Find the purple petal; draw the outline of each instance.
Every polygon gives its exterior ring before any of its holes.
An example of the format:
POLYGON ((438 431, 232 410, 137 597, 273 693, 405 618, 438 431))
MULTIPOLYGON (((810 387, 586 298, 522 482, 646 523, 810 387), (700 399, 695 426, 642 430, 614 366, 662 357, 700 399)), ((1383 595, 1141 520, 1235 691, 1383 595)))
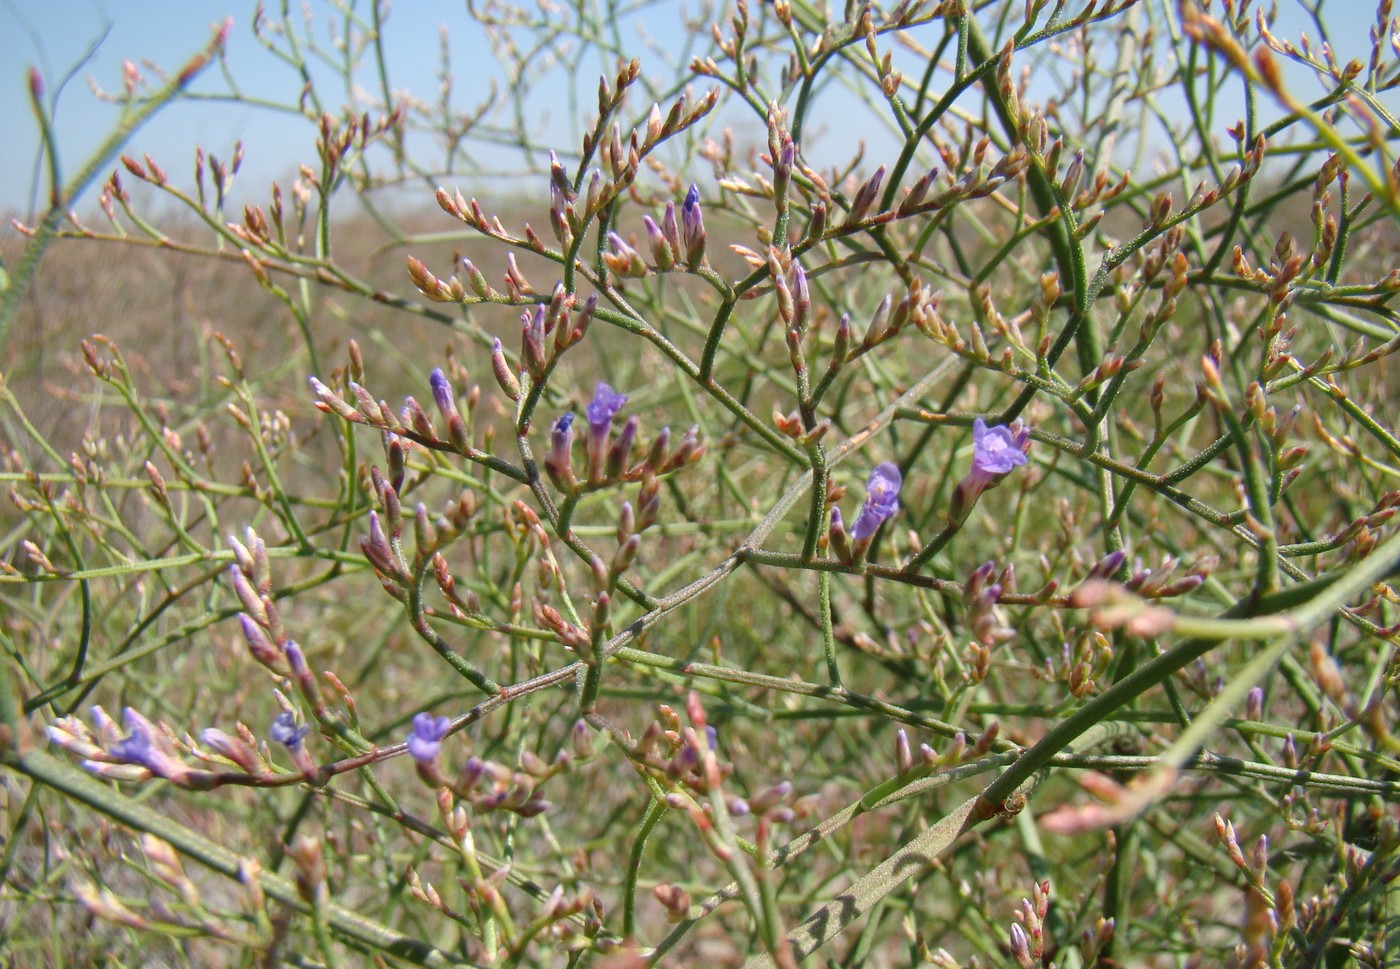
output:
POLYGON ((451 727, 451 720, 446 716, 435 717, 426 713, 419 713, 413 718, 411 731, 407 739, 407 749, 416 762, 427 764, 436 758, 441 749, 441 741, 451 727))
POLYGON ((886 461, 875 468, 868 479, 866 499, 850 530, 851 539, 860 542, 871 537, 882 523, 899 511, 898 495, 902 486, 902 477, 897 466, 886 461))
POLYGON ((587 420, 595 434, 604 435, 611 425, 613 419, 628 399, 627 395, 615 392, 608 383, 598 382, 594 396, 586 408, 587 420))
POLYGON ((974 470, 989 475, 1004 474, 1028 462, 1022 447, 1023 442, 1011 428, 1003 425, 988 427, 982 419, 978 417, 973 424, 974 444, 974 470))

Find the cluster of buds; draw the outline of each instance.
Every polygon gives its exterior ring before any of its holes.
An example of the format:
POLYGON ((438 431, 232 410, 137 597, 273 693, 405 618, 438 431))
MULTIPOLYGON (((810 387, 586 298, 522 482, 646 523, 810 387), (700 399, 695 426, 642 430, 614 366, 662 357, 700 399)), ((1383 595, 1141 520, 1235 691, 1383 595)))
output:
POLYGON ((1297 249, 1290 233, 1283 231, 1278 238, 1267 267, 1253 267, 1241 248, 1237 246, 1234 251, 1232 267, 1236 274, 1264 288, 1272 304, 1276 319, 1291 307, 1305 277, 1305 270, 1309 265, 1311 253, 1302 252, 1297 249))
MULTIPOLYGON (((165 889, 158 895, 152 890, 149 905, 133 910, 115 891, 77 878, 69 885, 73 896, 93 916, 140 932, 179 931, 219 938, 230 937, 227 928, 202 902, 198 886, 185 872, 178 853, 169 842, 148 833, 141 836, 140 842, 152 888, 165 889), (169 899, 172 895, 179 898, 180 905, 172 906, 169 899)), ((243 895, 248 910, 261 911, 265 899, 255 882, 243 895)), ((247 866, 240 864, 245 873, 256 861, 247 866)))
MULTIPOLYGON (((406 259, 407 271, 416 288, 429 299, 435 302, 465 303, 471 301, 471 295, 482 301, 501 301, 507 298, 492 288, 484 273, 469 259, 457 254, 454 258, 454 272, 445 279, 435 274, 419 258, 409 255, 406 259)), ((534 292, 515 264, 513 253, 508 258, 509 270, 505 279, 512 300, 534 292)))
POLYGON ((338 170, 343 167, 351 153, 363 153, 370 144, 388 134, 401 133, 401 125, 407 112, 407 102, 401 102, 387 114, 375 119, 366 112, 357 115, 347 108, 343 118, 337 118, 324 111, 319 120, 319 135, 315 144, 323 166, 320 182, 327 184, 334 180, 338 170))
POLYGON ((1010 563, 999 571, 993 562, 987 561, 972 571, 963 587, 963 599, 968 626, 977 642, 986 648, 1004 641, 1014 636, 1014 631, 1006 626, 997 604, 1003 592, 1014 592, 1014 568, 1010 563))
POLYGON ((585 440, 586 464, 582 478, 574 468, 573 453, 575 416, 571 411, 561 415, 551 427, 549 451, 544 461, 545 470, 556 487, 570 494, 620 481, 643 481, 643 494, 639 503, 641 530, 651 524, 655 517, 656 477, 698 460, 706 450, 697 427, 690 427, 674 450, 670 446, 670 430, 662 427, 640 462, 633 463, 633 452, 639 428, 637 416, 629 417, 619 432, 614 431, 614 421, 629 397, 600 381, 585 411, 588 428, 585 440))
MULTIPOLYGON (((682 92, 663 114, 660 104, 653 104, 642 129, 632 131, 627 139, 623 138, 621 126, 615 122, 607 133, 598 132, 596 145, 603 167, 615 180, 614 194, 619 194, 635 181, 642 159, 659 145, 697 123, 712 111, 718 100, 718 89, 712 89, 693 102, 689 91, 682 92)), ((614 113, 622 103, 627 87, 637 80, 640 73, 640 61, 634 60, 620 70, 613 88, 609 89, 606 78, 600 78, 598 97, 598 116, 603 119, 614 113)), ((583 139, 583 154, 589 155, 595 147, 595 132, 586 132, 583 139)))
MULTIPOLYGON (((596 146, 602 167, 579 174, 577 180, 571 179, 555 152, 550 151, 550 229, 561 245, 567 250, 584 233, 591 219, 632 185, 640 169, 642 159, 658 145, 703 119, 717 104, 718 90, 709 91, 692 106, 689 93, 682 93, 664 115, 659 104, 653 104, 644 128, 623 139, 621 126, 615 122, 608 133, 601 128, 584 134, 582 156, 591 157, 596 146)), ((497 216, 487 216, 475 198, 467 199, 459 192, 439 188, 435 196, 442 210, 488 236, 516 245, 497 216)), ((598 97, 599 118, 606 119, 622 105, 627 90, 640 76, 640 61, 633 60, 621 67, 611 87, 607 77, 600 78, 598 97)), ((528 224, 524 228, 525 244, 539 252, 546 252, 543 243, 528 224)), ((476 294, 487 299, 487 292, 473 284, 476 294)), ((511 293, 519 291, 507 280, 511 293)), ((431 290, 425 290, 431 298, 439 298, 431 290)))
POLYGON ((695 272, 704 265, 707 235, 697 186, 692 183, 680 207, 679 220, 675 203, 668 201, 659 224, 648 215, 643 217, 648 249, 653 263, 649 267, 642 253, 617 233, 610 231, 607 237, 612 250, 602 255, 605 264, 617 277, 645 277, 654 269, 663 272, 679 267, 695 272))
POLYGON ((47 727, 50 742, 79 758, 84 769, 104 779, 127 781, 143 781, 159 777, 185 789, 206 789, 218 783, 214 773, 194 768, 187 764, 173 730, 165 724, 153 722, 130 706, 123 711, 124 732, 100 705, 91 708, 92 730, 74 715, 58 718, 47 727))
MULTIPOLYGON (((536 912, 523 927, 514 926, 515 916, 503 890, 510 877, 511 865, 498 865, 488 872, 484 870, 485 859, 477 852, 468 812, 463 806, 454 804, 450 791, 439 791, 438 810, 444 827, 476 876, 458 879, 473 909, 505 927, 508 935, 524 942, 548 935, 569 952, 597 943, 605 912, 601 901, 589 887, 582 887, 572 896, 566 894, 561 884, 542 900, 536 912)), ((457 922, 466 923, 467 916, 450 908, 434 885, 424 879, 411 865, 405 873, 405 882, 412 896, 457 922)), ((463 952, 471 959, 488 963, 496 961, 483 946, 474 945, 463 952)))
POLYGON ((991 142, 984 138, 979 140, 968 154, 960 158, 950 152, 944 156, 948 166, 944 179, 944 187, 935 190, 940 174, 939 167, 932 168, 914 183, 895 209, 894 218, 902 218, 938 211, 960 202, 987 197, 995 193, 1008 181, 1014 181, 1022 177, 1029 164, 1029 154, 1018 145, 987 167, 984 159, 991 142), (954 169, 962 169, 962 175, 957 174, 954 169))
POLYGON ((1355 560, 1365 558, 1374 548, 1378 540, 1378 529, 1393 518, 1400 505, 1400 491, 1391 491, 1382 496, 1368 513, 1354 519, 1327 540, 1327 544, 1334 548, 1347 547, 1347 556, 1355 560))
POLYGON ((264 542, 249 529, 246 546, 230 535, 230 543, 235 553, 235 564, 230 567, 228 574, 231 586, 243 609, 239 616, 243 637, 253 659, 278 677, 286 676, 292 671, 294 663, 304 667, 304 658, 299 647, 288 635, 282 623, 272 593, 271 577, 264 542))
MULTIPOLYGON (((658 708, 658 718, 650 722, 644 732, 630 747, 627 754, 635 763, 669 785, 683 785, 698 794, 703 795, 733 772, 733 765, 721 762, 714 756, 718 746, 718 731, 708 724, 701 709, 698 720, 692 715, 692 726, 683 726, 675 709, 663 703, 658 708)), ((688 700, 687 709, 698 706, 698 700, 688 700)))
MULTIPOLYGON (((1189 567, 1184 575, 1177 575, 1179 560, 1167 555, 1156 568, 1144 566, 1140 561, 1135 563, 1122 582, 1123 588, 1143 599, 1162 599, 1185 595, 1196 589, 1212 574, 1219 564, 1219 557, 1208 553, 1202 556, 1189 567)), ((1116 550, 1105 555, 1094 564, 1080 585, 1098 583, 1115 579, 1120 575, 1127 560, 1127 552, 1116 550)))
POLYGON ((584 230, 589 220, 615 197, 617 186, 616 182, 605 181, 601 169, 594 168, 588 172, 587 186, 582 194, 576 191, 555 152, 550 151, 550 200, 549 219, 551 230, 561 246, 567 249, 584 230))
POLYGON ((679 886, 664 882, 653 887, 653 895, 666 911, 668 922, 674 924, 683 921, 689 917, 692 903, 690 894, 679 886))
MULTIPOLYGON (((996 311, 989 290, 985 287, 975 305, 975 315, 967 324, 968 334, 964 337, 958 326, 945 318, 940 311, 936 293, 923 306, 916 306, 917 315, 913 318, 923 333, 936 343, 947 348, 967 360, 985 368, 1010 372, 1014 369, 1015 347, 1026 349, 1025 340, 1018 327, 996 311), (984 322, 1007 341, 1008 345, 1003 346, 999 355, 995 355, 989 341, 984 322)), ((1043 337, 1039 348, 1048 350, 1049 342, 1043 337)), ((1100 380, 1112 375, 1111 371, 1096 378, 1100 380)), ((1107 370, 1113 366, 1109 361, 1103 369, 1107 370)))
POLYGON ((430 560, 437 585, 456 618, 477 617, 483 613, 475 592, 459 589, 442 549, 468 526, 477 509, 476 497, 466 490, 456 499, 447 502, 442 513, 433 516, 422 501, 415 505, 409 518, 401 504, 398 489, 393 481, 386 479, 378 467, 371 467, 369 485, 384 512, 370 511, 367 516, 367 532, 360 540, 361 551, 374 569, 384 589, 393 597, 402 600, 407 596, 404 589, 430 560), (404 534, 411 528, 414 541, 411 558, 405 549, 404 534))
POLYGON ((1050 887, 1049 879, 1033 884, 1031 899, 1022 899, 1020 908, 1015 912, 1015 919, 1010 930, 1010 950, 1016 965, 1024 969, 1036 969, 1041 966, 1044 953, 1044 924, 1048 911, 1050 887))
POLYGON ((1244 876, 1247 884, 1245 891, 1245 908, 1243 924, 1242 965, 1262 965, 1273 963, 1282 953, 1289 935, 1298 921, 1292 883, 1282 879, 1275 890, 1269 887, 1269 838, 1262 834, 1247 854, 1240 846, 1233 824, 1217 814, 1214 819, 1217 836, 1229 859, 1244 876))
MULTIPOLYGON (((465 412, 458 407, 458 398, 448 377, 441 369, 434 369, 430 376, 430 390, 435 407, 446 426, 445 433, 440 433, 426 409, 412 396, 406 397, 398 415, 384 400, 378 400, 361 384, 352 378, 345 381, 353 403, 314 376, 308 378, 316 397, 315 406, 323 412, 333 414, 348 422, 371 426, 385 433, 391 474, 395 487, 401 486, 405 454, 404 443, 408 440, 432 450, 456 453, 478 462, 490 461, 489 452, 472 444, 474 417, 481 396, 480 385, 470 384, 465 400, 465 412)), ((493 362, 499 380, 502 376, 496 357, 504 368, 503 388, 517 400, 520 393, 519 381, 504 360, 499 341, 496 341, 493 362)), ((465 372, 458 366, 459 376, 465 377, 465 372)))
POLYGON ((914 752, 909 743, 909 732, 900 727, 895 733, 895 767, 898 777, 904 777, 917 767, 927 770, 938 766, 941 761, 934 749, 926 744, 918 744, 918 760, 914 760, 914 752))
MULTIPOLYGON (((244 149, 241 142, 235 142, 233 153, 229 162, 224 163, 211 153, 208 157, 208 169, 214 191, 214 211, 221 211, 244 158, 244 149)), ((121 164, 135 178, 161 188, 168 188, 168 174, 146 153, 143 163, 128 155, 121 156, 121 164)), ((114 201, 127 208, 131 200, 118 172, 114 170, 102 191, 100 203, 107 215, 115 223, 114 201)), ((194 180, 201 207, 206 204, 205 155, 202 147, 195 147, 194 180)), ((280 237, 282 230, 281 224, 280 188, 275 185, 274 221, 280 237)), ((240 235, 237 223, 228 226, 235 235, 240 235)), ((265 225, 267 220, 264 216, 260 221, 265 225)))
MULTIPOLYGON (((208 790, 232 781, 241 783, 277 778, 267 749, 242 722, 237 725, 235 735, 213 727, 201 731, 198 744, 188 736, 180 737, 164 722, 152 721, 130 706, 123 711, 124 730, 99 705, 91 708, 92 728, 73 715, 55 719, 46 730, 51 742, 78 758, 85 769, 104 779, 136 782, 159 778, 188 790, 208 790)), ((311 726, 298 723, 289 709, 285 709, 269 726, 267 738, 287 749, 299 774, 308 779, 318 776, 318 768, 305 749, 304 740, 311 726)))
POLYGON ((1100 964, 1100 956, 1113 940, 1116 919, 1099 916, 1093 926, 1084 928, 1079 937, 1078 946, 1083 966, 1100 964))
POLYGON ((539 304, 532 310, 521 313, 522 339, 521 360, 523 369, 536 384, 542 383, 565 351, 582 340, 593 318, 597 305, 597 294, 591 295, 579 306, 575 294, 567 293, 561 281, 555 285, 548 302, 539 304))
POLYGON ((452 724, 450 718, 421 713, 414 717, 405 744, 421 780, 444 796, 468 802, 477 815, 499 810, 525 817, 534 817, 548 810, 552 804, 539 796, 538 787, 571 767, 572 754, 562 749, 552 761, 547 761, 527 749, 521 754, 518 769, 514 770, 501 764, 470 756, 455 777, 449 777, 443 768, 442 742, 451 730, 452 724))
POLYGON ((1196 560, 1187 570, 1185 575, 1176 576, 1178 560, 1170 556, 1165 557, 1156 568, 1150 568, 1137 563, 1124 583, 1124 587, 1142 598, 1153 599, 1171 598, 1187 594, 1200 586, 1219 564, 1218 556, 1207 554, 1196 560))
POLYGON ((1070 693, 1078 699, 1087 696, 1097 691, 1097 678, 1107 670, 1113 656, 1111 640, 1100 630, 1086 630, 1078 636, 1072 647, 1067 641, 1063 647, 1063 667, 1067 669, 1066 680, 1070 693))
MULTIPOLYGON (((594 647, 595 638, 602 633, 604 627, 592 627, 587 619, 582 620, 583 626, 572 622, 555 607, 544 602, 536 601, 532 607, 534 618, 541 627, 553 633, 560 642, 574 652, 584 662, 596 661, 594 647)), ((593 619, 602 618, 605 622, 610 606, 610 598, 605 595, 600 607, 595 603, 593 619)))
MULTIPOLYGON (((709 851, 726 864, 737 857, 737 843, 731 825, 733 818, 754 817, 758 857, 766 857, 772 826, 789 823, 808 809, 806 804, 794 801, 792 785, 785 781, 765 787, 746 798, 724 792, 725 780, 733 773, 733 765, 720 761, 718 731, 709 725, 697 693, 687 695, 686 710, 689 726, 682 726, 673 708, 663 705, 658 710, 666 725, 654 720, 630 749, 629 756, 637 766, 651 774, 668 789, 665 801, 673 809, 684 811, 695 824, 709 851)), ((666 906, 673 917, 682 909, 678 895, 666 906)))
MULTIPOLYGON (((654 523, 659 505, 659 490, 655 476, 644 480, 642 489, 643 517, 639 519, 630 502, 622 502, 616 530, 617 548, 609 561, 595 554, 590 556, 589 568, 593 589, 592 606, 586 617, 574 623, 553 606, 541 600, 532 602, 532 612, 539 626, 550 631, 585 663, 595 663, 600 659, 602 643, 610 633, 611 604, 618 583, 635 561, 641 547, 640 531, 654 523)), ((563 578, 552 558, 547 557, 541 562, 547 574, 557 579, 563 590, 563 578)), ((542 544, 548 542, 542 527, 535 526, 537 538, 542 544)), ((522 513, 534 514, 520 504, 522 513)))
POLYGON ((1073 608, 1089 609, 1091 622, 1097 627, 1107 630, 1120 628, 1129 635, 1147 638, 1155 637, 1171 629, 1176 623, 1176 616, 1167 608, 1153 604, 1135 595, 1116 582, 1095 579, 1082 582, 1069 595, 1069 605, 1073 608))
MULTIPOLYGON (((243 638, 252 657, 282 681, 276 697, 283 710, 269 728, 268 737, 285 748, 298 771, 311 780, 318 770, 303 743, 312 726, 300 722, 287 695, 293 691, 300 696, 314 723, 327 733, 339 730, 346 721, 352 725, 358 720, 355 703, 344 683, 329 669, 320 674, 344 707, 343 712, 332 708, 300 645, 287 634, 275 607, 266 547, 251 527, 246 534, 246 543, 229 536, 235 559, 227 575, 243 610, 238 616, 243 638)), ((245 746, 251 743, 251 734, 236 739, 220 731, 205 731, 201 738, 223 756, 250 773, 267 773, 255 767, 245 746)))
POLYGON ((906 731, 901 727, 896 732, 894 742, 894 757, 898 778, 906 778, 912 772, 926 773, 936 769, 953 766, 982 757, 992 750, 1000 734, 999 721, 992 720, 978 737, 971 743, 965 731, 957 731, 951 738, 947 747, 940 754, 927 743, 920 743, 916 756, 906 731))
POLYGON ((231 535, 229 541, 235 555, 235 564, 229 567, 229 581, 242 608, 239 619, 244 640, 254 660, 278 677, 288 677, 321 723, 329 722, 335 719, 307 662, 302 648, 286 633, 274 601, 265 545, 253 531, 248 529, 246 545, 231 535))

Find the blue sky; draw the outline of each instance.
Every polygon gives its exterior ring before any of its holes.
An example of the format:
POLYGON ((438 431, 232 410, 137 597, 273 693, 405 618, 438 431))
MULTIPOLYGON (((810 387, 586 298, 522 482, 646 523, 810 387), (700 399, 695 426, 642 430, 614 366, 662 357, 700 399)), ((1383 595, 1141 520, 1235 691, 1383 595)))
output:
MULTIPOLYGON (((132 60, 149 77, 148 60, 173 73, 208 42, 214 30, 228 16, 234 21, 227 44, 227 62, 244 95, 284 101, 294 99, 302 84, 294 71, 263 48, 251 31, 253 3, 225 0, 0 0, 0 121, 10 135, 0 139, 0 209, 28 209, 38 140, 27 97, 27 65, 37 65, 57 99, 55 126, 66 176, 72 175, 118 117, 117 108, 95 96, 90 81, 108 91, 121 91, 123 61, 132 60)), ((206 102, 173 104, 146 124, 128 146, 133 153, 150 152, 175 177, 187 182, 195 144, 226 160, 237 141, 245 142, 247 163, 241 177, 245 183, 283 176, 302 160, 310 160, 314 131, 304 121, 248 105, 206 102)), ((413 0, 397 0, 385 29, 393 88, 431 97, 436 93, 439 62, 439 26, 451 23, 453 61, 464 87, 486 83, 485 69, 494 67, 485 38, 470 28, 463 5, 413 0)), ((323 0, 310 4, 320 37, 327 40, 336 12, 323 0)), ((193 90, 214 93, 228 90, 216 66, 206 71, 193 90)), ((463 91, 460 102, 472 102, 471 91, 463 91)))
MULTIPOLYGON (((121 90, 123 60, 152 61, 173 72, 208 41, 215 26, 231 15, 233 22, 226 51, 229 67, 245 95, 285 101, 301 87, 293 71, 262 48, 250 29, 254 4, 240 0, 0 0, 0 121, 6 134, 0 141, 0 210, 27 212, 32 196, 37 136, 27 100, 26 66, 37 65, 57 98, 56 127, 66 176, 70 177, 113 124, 117 110, 94 95, 88 79, 110 91, 121 90)), ((227 160, 235 141, 244 141, 248 153, 241 182, 264 195, 267 181, 290 173, 297 162, 310 159, 314 133, 304 121, 250 106, 207 102, 175 104, 150 122, 131 142, 129 151, 150 153, 176 178, 188 185, 194 145, 227 160)), ((432 99, 438 90, 439 27, 446 24, 450 30, 459 109, 473 106, 499 71, 480 28, 473 25, 462 2, 396 0, 384 32, 392 87, 432 99)), ((888 154, 868 110, 834 89, 821 112, 834 136, 830 152, 815 153, 822 162, 850 152, 856 136, 871 138, 872 158, 888 154)), ((643 58, 653 68, 662 58, 684 58, 683 4, 663 3, 650 11, 645 22, 655 44, 643 58)), ((1343 57, 1364 55, 1374 14, 1365 3, 1350 3, 1328 13, 1334 44, 1343 57)), ((541 85, 535 107, 554 113, 557 127, 568 114, 558 73, 541 85)), ((1284 2, 1278 33, 1295 39, 1305 20, 1300 7, 1284 2)), ((308 3, 322 39, 338 16, 327 0, 308 3)), ((587 114, 598 69, 595 63, 577 71, 587 114)), ((217 68, 207 71, 194 90, 209 92, 228 90, 217 68)), ((761 140, 762 129, 750 119, 740 133, 741 143, 761 140)), ((620 32, 629 50, 642 49, 634 22, 620 32)), ((559 127, 557 144, 575 143, 575 138, 559 127)), ((1314 81, 1298 88, 1305 95, 1318 91, 1314 81)), ((512 165, 502 154, 495 167, 512 165)))

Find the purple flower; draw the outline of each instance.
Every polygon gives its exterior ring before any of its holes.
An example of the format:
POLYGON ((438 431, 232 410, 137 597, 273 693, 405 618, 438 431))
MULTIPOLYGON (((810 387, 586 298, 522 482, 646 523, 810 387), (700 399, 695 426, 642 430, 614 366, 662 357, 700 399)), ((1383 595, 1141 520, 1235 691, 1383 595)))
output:
POLYGON ((310 730, 310 724, 297 725, 294 715, 289 711, 283 711, 273 722, 268 731, 268 736, 274 741, 292 750, 300 747, 305 737, 310 730))
POLYGON ((451 719, 445 716, 435 717, 427 713, 421 712, 414 716, 410 733, 407 739, 407 750, 418 764, 429 764, 437 758, 441 747, 441 742, 451 725, 451 719))
POLYGON ((973 427, 974 441, 974 470, 990 476, 1004 474, 1028 462, 1023 447, 1030 434, 1024 429, 1015 430, 1003 425, 989 427, 980 417, 975 419, 973 427))
POLYGON ((902 485, 902 476, 894 463, 886 462, 876 466, 868 479, 866 499, 850 530, 851 539, 858 542, 870 539, 880 525, 899 510, 898 494, 902 485))
POLYGON ((964 520, 982 493, 995 485, 1014 469, 1027 463, 1026 448, 1028 444, 1030 432, 1018 422, 1009 427, 1002 425, 989 428, 980 416, 973 424, 974 452, 972 468, 954 489, 949 511, 950 523, 956 525, 964 520))
POLYGON ((131 731, 128 735, 110 746, 109 753, 116 762, 141 766, 159 774, 156 764, 158 757, 157 751, 152 746, 150 735, 143 725, 129 721, 131 731))
POLYGON ((586 408, 586 414, 593 436, 598 439, 605 438, 610 430, 613 418, 627 401, 627 395, 618 393, 607 383, 599 382, 596 387, 594 396, 586 408))
MULTIPOLYGON (((123 714, 128 733, 123 737, 109 743, 106 758, 86 760, 85 767, 104 777, 103 765, 112 763, 136 766, 178 784, 184 781, 191 772, 173 753, 168 741, 153 723, 134 709, 127 707, 123 714)), ((115 725, 109 722, 111 731, 115 733, 115 725)), ((100 708, 94 708, 95 718, 100 708)), ((136 779, 131 776, 122 779, 136 779)))

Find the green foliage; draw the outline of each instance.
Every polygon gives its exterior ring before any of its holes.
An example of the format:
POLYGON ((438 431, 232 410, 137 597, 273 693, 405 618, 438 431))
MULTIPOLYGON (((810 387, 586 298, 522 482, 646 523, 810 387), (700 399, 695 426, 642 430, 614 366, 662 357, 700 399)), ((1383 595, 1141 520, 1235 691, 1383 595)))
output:
POLYGON ((811 955, 848 966, 1377 965, 1394 958, 1398 830, 1396 467, 1392 354, 1400 345, 1394 94, 1400 71, 1388 1, 1359 60, 1341 64, 1317 9, 1297 46, 1254 6, 920 2, 830 10, 782 0, 687 25, 684 57, 647 46, 647 36, 676 36, 674 5, 469 8, 470 25, 491 37, 504 85, 459 96, 447 49, 437 102, 399 93, 382 40, 384 4, 339 7, 334 44, 285 12, 254 27, 295 79, 287 104, 248 104, 305 118, 316 145, 294 179, 257 191, 238 183, 241 149, 223 162, 198 149, 191 177, 139 151, 139 122, 190 90, 224 39, 157 88, 128 73, 120 125, 75 182, 62 183, 41 81, 30 84, 50 166, 50 205, 0 278, 0 341, 12 321, 0 390, 8 511, 0 572, 3 942, 23 959, 227 965, 795 965, 811 955), (132 267, 150 253, 190 298, 167 339, 132 267), (61 382, 33 336, 54 316, 95 328, 61 382), (471 198, 494 151, 521 169, 520 198, 471 198), (576 138, 536 125, 541 94, 578 109, 576 138), (126 144, 92 214, 73 206, 126 144))

